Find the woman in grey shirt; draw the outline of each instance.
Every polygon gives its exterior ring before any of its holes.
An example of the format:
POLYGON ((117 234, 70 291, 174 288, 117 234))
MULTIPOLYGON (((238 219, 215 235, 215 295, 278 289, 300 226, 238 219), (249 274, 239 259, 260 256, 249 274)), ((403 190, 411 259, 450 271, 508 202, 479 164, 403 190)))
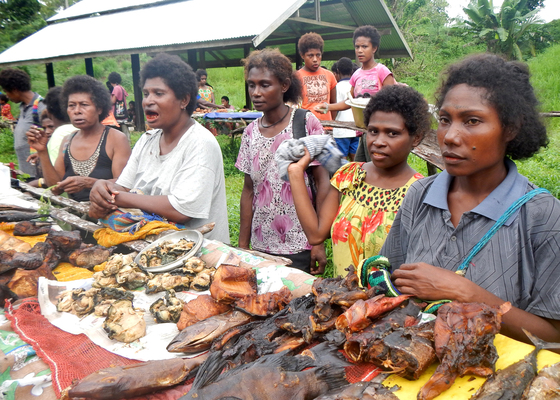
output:
POLYGON ((507 62, 495 55, 485 54, 470 57, 450 67, 438 95, 439 123, 437 134, 446 169, 438 175, 418 181, 410 187, 381 252, 397 269, 393 274, 394 283, 401 292, 429 300, 449 299, 464 302, 481 302, 491 305, 500 305, 508 300, 514 307, 504 315, 501 333, 518 340, 528 342, 522 328, 547 341, 560 342, 560 259, 557 255, 560 241, 560 202, 548 193, 539 193, 511 215, 468 264, 464 275, 455 273, 467 255, 511 205, 536 187, 520 174, 510 159, 523 159, 533 155, 548 142, 547 135, 536 109, 538 102, 529 81, 529 72, 526 65, 516 62, 507 62))

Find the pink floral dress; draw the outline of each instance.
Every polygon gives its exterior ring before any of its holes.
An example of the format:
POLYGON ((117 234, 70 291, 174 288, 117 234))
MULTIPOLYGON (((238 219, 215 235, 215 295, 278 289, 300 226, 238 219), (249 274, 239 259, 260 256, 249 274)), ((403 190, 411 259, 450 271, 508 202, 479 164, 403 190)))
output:
MULTIPOLYGON (((292 254, 311 249, 297 216, 289 183, 281 179, 274 157, 275 152, 283 141, 293 138, 292 127, 295 108, 291 115, 289 124, 282 132, 271 138, 266 138, 260 133, 257 120, 248 125, 244 132, 238 157, 235 165, 240 171, 250 175, 253 182, 253 215, 251 231, 251 247, 256 250, 276 254, 292 254)), ((314 135, 323 134, 323 129, 319 120, 311 113, 307 113, 306 120, 307 135, 314 135)), ((307 176, 304 177, 311 198, 311 192, 307 176)), ((315 161, 310 165, 319 165, 315 161)))
POLYGON ((364 163, 353 162, 341 167, 333 176, 331 183, 342 195, 337 215, 331 229, 333 253, 333 262, 335 270, 335 276, 347 274, 346 268, 350 265, 357 267, 362 260, 378 254, 385 240, 404 197, 411 184, 417 180, 424 177, 417 172, 404 186, 394 189, 385 189, 372 186, 365 182, 366 173, 362 167, 364 163))

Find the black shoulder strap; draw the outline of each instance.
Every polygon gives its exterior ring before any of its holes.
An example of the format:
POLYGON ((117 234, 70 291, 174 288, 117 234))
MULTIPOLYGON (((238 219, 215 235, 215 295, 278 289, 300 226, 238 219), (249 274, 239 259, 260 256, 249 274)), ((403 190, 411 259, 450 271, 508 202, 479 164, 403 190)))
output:
POLYGON ((295 110, 292 127, 293 131, 293 139, 299 139, 307 136, 306 127, 306 116, 309 110, 299 108, 295 110))

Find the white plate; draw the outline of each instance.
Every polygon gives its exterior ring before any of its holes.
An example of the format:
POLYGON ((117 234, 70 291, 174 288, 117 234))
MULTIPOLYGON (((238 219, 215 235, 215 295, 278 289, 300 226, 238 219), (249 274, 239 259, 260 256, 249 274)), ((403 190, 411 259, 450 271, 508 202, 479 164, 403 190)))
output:
POLYGON ((199 231, 193 230, 181 230, 183 231, 178 231, 165 236, 157 240, 145 248, 135 257, 134 261, 139 267, 145 271, 153 273, 167 272, 172 270, 181 266, 185 260, 195 255, 202 245, 203 240, 203 236, 199 231), (184 255, 178 258, 173 262, 155 267, 142 267, 139 262, 142 254, 151 249, 166 241, 177 242, 182 239, 184 239, 195 242, 194 243, 193 247, 184 255))

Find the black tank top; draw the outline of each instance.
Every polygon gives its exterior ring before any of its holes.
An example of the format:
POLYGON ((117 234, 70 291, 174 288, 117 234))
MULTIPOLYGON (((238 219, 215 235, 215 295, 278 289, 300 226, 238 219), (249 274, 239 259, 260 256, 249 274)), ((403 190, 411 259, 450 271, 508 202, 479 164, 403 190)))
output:
MULTIPOLYGON (((106 150, 106 145, 108 133, 110 128, 106 127, 100 140, 99 149, 99 155, 94 168, 87 176, 98 179, 113 179, 112 168, 112 161, 108 156, 106 150)), ((64 179, 71 176, 79 176, 74 170, 70 158, 70 146, 74 137, 78 132, 77 130, 71 137, 68 143, 66 151, 64 154, 64 160, 65 170, 64 179)), ((70 198, 77 201, 89 201, 90 189, 86 189, 69 195, 70 198)))

